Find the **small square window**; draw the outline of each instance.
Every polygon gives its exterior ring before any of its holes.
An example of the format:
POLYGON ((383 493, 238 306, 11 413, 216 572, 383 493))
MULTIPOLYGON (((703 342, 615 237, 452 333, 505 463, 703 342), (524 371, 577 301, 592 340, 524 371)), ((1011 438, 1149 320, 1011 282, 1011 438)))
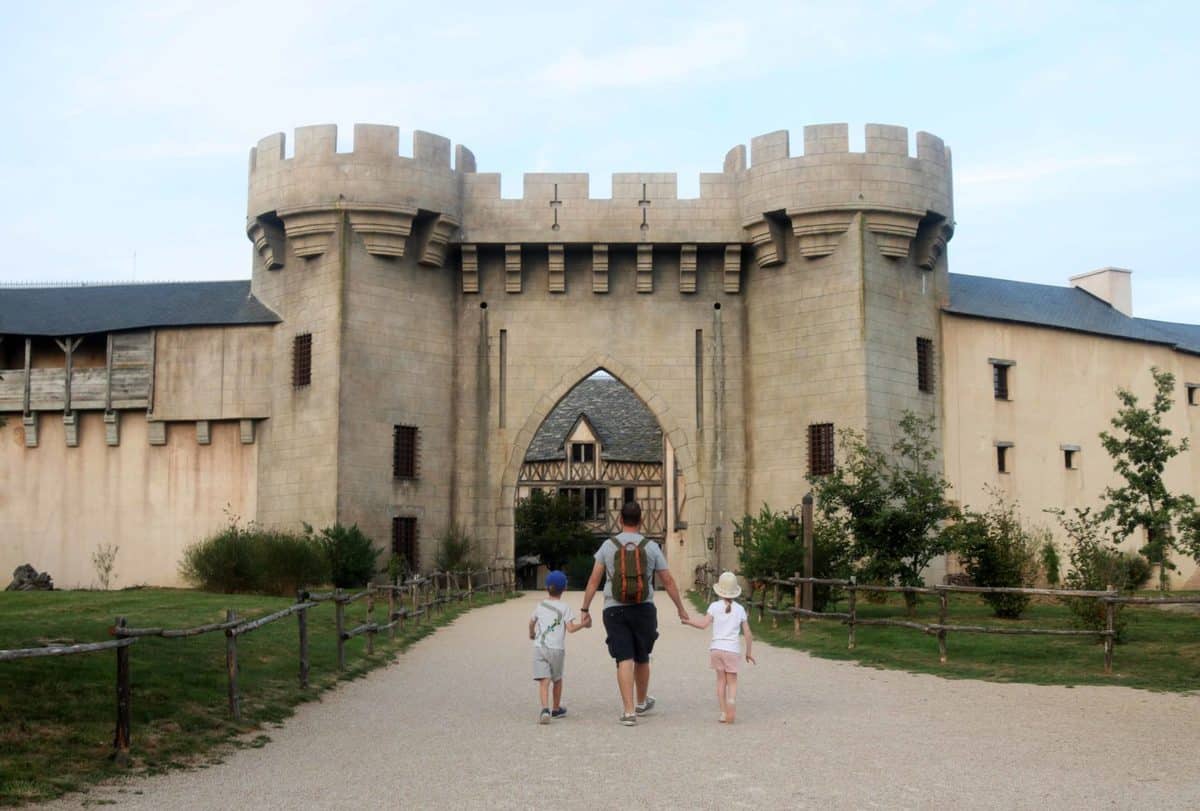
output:
POLYGON ((916 341, 918 389, 923 392, 934 392, 934 367, 933 344, 932 339, 917 337, 916 341))
POLYGON ((312 336, 309 332, 294 336, 293 353, 293 387, 299 388, 311 385, 312 343, 312 336))
POLYGON ((1188 404, 1192 406, 1200 405, 1200 384, 1187 384, 1186 387, 1188 404))
POLYGON ((809 426, 809 476, 829 475, 833 472, 835 463, 834 444, 834 426, 831 422, 821 424, 813 424, 809 426))
POLYGON ((1065 469, 1072 470, 1076 469, 1076 459, 1077 451, 1072 449, 1063 449, 1064 459, 1065 469))
POLYGON ((1009 473, 1011 466, 1011 453, 1012 443, 996 443, 996 450, 997 472, 1002 473, 1009 473))

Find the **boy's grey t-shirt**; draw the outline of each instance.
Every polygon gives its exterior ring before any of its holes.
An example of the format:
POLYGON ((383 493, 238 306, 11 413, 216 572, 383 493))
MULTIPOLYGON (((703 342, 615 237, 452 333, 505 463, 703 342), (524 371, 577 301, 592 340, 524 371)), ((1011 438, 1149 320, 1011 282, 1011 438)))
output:
MULTIPOLYGON (((607 576, 604 588, 604 609, 623 604, 612 598, 612 581, 617 549, 607 538, 594 555, 595 560, 604 564, 607 576)), ((668 568, 665 557, 659 545, 651 540, 644 549, 651 564, 651 582, 647 584, 646 595, 642 602, 653 602, 653 573, 668 568)), ((622 532, 614 537, 621 544, 631 543, 636 544, 641 542, 644 536, 638 533, 630 533, 622 532)))

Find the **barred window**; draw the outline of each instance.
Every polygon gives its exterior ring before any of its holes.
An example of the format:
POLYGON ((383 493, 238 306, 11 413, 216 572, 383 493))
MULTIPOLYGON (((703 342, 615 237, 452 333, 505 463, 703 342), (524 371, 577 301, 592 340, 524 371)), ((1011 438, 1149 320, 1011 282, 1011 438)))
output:
POLYGON ((411 426, 401 426, 394 426, 393 465, 393 477, 397 479, 417 479, 417 448, 418 428, 411 426))
POLYGON ((923 392, 934 392, 934 367, 933 344, 932 339, 917 337, 916 341, 918 389, 923 392))
POLYGON ((809 476, 828 475, 834 471, 834 425, 830 423, 809 425, 809 476))
POLYGON ((397 516, 392 518, 392 547, 393 553, 404 558, 410 569, 415 570, 419 568, 419 550, 417 518, 412 516, 397 516))
POLYGON ((310 333, 305 333, 294 336, 292 365, 293 379, 293 387, 298 388, 311 385, 312 337, 310 333))
POLYGON ((994 398, 998 400, 1009 400, 1009 367, 1014 364, 1008 361, 998 361, 992 360, 993 372, 994 398))

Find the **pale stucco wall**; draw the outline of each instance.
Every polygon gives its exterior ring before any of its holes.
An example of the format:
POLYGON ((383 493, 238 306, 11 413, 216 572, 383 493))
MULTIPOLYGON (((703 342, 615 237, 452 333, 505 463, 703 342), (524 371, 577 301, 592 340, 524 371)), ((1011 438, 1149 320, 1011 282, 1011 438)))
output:
MULTIPOLYGON (((1188 405, 1184 383, 1200 380, 1200 358, 1162 346, 1051 329, 943 314, 942 358, 946 472, 958 501, 979 509, 987 505, 989 485, 1017 501, 1027 522, 1054 530, 1059 541, 1066 541, 1049 509, 1098 506, 1103 488, 1121 484, 1098 438, 1120 405, 1114 393, 1120 385, 1136 393, 1144 405, 1153 398, 1152 365, 1176 374, 1176 401, 1165 421, 1176 439, 1194 437, 1200 425, 1200 407, 1188 405), (1009 401, 994 399, 991 358, 1015 361, 1009 372, 1009 401), (1008 461, 1009 473, 997 472, 995 442, 1013 442, 1008 461), (1061 444, 1079 445, 1076 470, 1066 470, 1061 444)), ((1200 496, 1200 458, 1194 449, 1173 460, 1167 467, 1166 482, 1170 490, 1200 496)), ((1174 584, 1200 587, 1200 574, 1194 561, 1178 557, 1174 584)), ((1142 539, 1129 539, 1128 548, 1137 549, 1142 539)))
POLYGON ((212 423, 210 445, 197 445, 195 423, 168 424, 166 446, 150 446, 144 413, 122 412, 120 445, 107 447, 101 412, 80 412, 79 447, 67 448, 61 418, 48 414, 41 417, 39 447, 26 449, 20 419, 9 418, 0 432, 0 574, 6 575, 23 562, 51 573, 58 587, 88 587, 97 583, 91 556, 101 544, 118 545, 113 587, 141 584, 179 586, 178 563, 185 546, 226 525, 228 513, 252 520, 257 510, 256 474, 258 445, 242 444, 237 421, 212 423))

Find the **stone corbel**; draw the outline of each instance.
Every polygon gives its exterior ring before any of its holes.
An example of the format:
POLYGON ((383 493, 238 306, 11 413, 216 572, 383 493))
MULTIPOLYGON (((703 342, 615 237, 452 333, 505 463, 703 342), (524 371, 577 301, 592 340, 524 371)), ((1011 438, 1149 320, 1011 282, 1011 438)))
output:
POLYGON ((473 244, 463 244, 461 251, 461 284, 463 293, 479 293, 479 286, 478 255, 477 246, 473 244))
POLYGON ((881 254, 890 259, 903 259, 909 255, 911 243, 917 232, 922 215, 914 212, 868 211, 866 215, 866 228, 874 234, 881 254))
POLYGON ((106 445, 111 446, 119 446, 120 438, 120 414, 116 411, 106 411, 103 416, 103 420, 105 427, 105 437, 106 445))
POLYGON ((63 419, 65 439, 67 447, 79 447, 79 435, 78 431, 79 427, 78 415, 74 412, 63 414, 63 419))
POLYGON ((919 227, 916 240, 916 261, 919 267, 926 270, 933 270, 937 262, 944 253, 948 241, 952 238, 954 231, 954 226, 939 215, 930 215, 923 220, 919 227))
POLYGON ((740 279, 742 246, 738 244, 726 245, 723 272, 723 292, 737 294, 740 290, 740 279))
POLYGON ((435 267, 440 267, 444 265, 449 239, 460 226, 459 221, 445 214, 439 214, 434 221, 430 223, 425 234, 425 241, 421 249, 419 263, 426 266, 435 267))
POLYGON ((549 293, 562 293, 566 292, 565 275, 565 265, 564 246, 560 244, 550 244, 548 248, 548 265, 549 293))
POLYGON ((828 210, 821 211, 789 212, 793 233, 797 239, 799 254, 810 259, 831 255, 836 249, 838 242, 847 230, 854 216, 854 211, 828 210))
POLYGON ((743 226, 755 251, 755 260, 760 268, 780 264, 786 260, 786 242, 783 229, 775 217, 766 214, 744 221, 743 226))
POLYGON ((507 244, 505 248, 505 293, 520 293, 522 288, 522 267, 521 244, 507 244))
POLYGON ((255 443, 255 423, 253 419, 241 419, 239 422, 239 431, 241 444, 247 445, 255 443))
POLYGON ((609 289, 609 246, 605 244, 594 244, 593 249, 592 278, 593 282, 593 293, 607 293, 609 289))
POLYGON ((284 236, 277 222, 266 220, 260 217, 247 221, 247 235, 253 243, 256 250, 268 270, 278 270, 284 266, 285 254, 285 245, 284 236))
POLYGON ((325 254, 329 249, 337 226, 338 212, 330 207, 317 209, 296 209, 278 212, 284 223, 287 237, 293 252, 297 257, 308 258, 325 254))
POLYGON ((653 292, 653 245, 647 244, 637 244, 636 271, 636 291, 640 294, 653 292))
POLYGON ((363 238, 365 248, 371 255, 391 257, 403 257, 407 238, 412 232, 413 221, 417 213, 416 208, 386 206, 356 206, 349 209, 348 213, 351 229, 363 238))
POLYGON ((22 423, 24 430, 24 446, 27 448, 34 448, 38 447, 39 440, 38 433, 38 414, 35 412, 30 412, 22 415, 22 423))
POLYGON ((155 420, 148 420, 147 425, 147 432, 148 444, 152 446, 161 446, 166 445, 167 441, 166 430, 166 422, 155 420))
POLYGON ((697 288, 697 246, 693 244, 682 245, 680 255, 679 287, 680 293, 695 293, 697 288))

